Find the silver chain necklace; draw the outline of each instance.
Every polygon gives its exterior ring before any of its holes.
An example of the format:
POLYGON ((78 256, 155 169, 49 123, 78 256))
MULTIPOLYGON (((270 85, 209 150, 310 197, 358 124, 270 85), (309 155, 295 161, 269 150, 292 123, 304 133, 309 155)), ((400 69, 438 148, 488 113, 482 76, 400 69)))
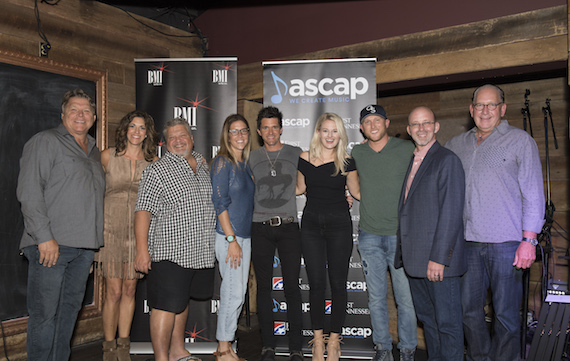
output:
POLYGON ((278 158, 282 149, 283 149, 283 146, 282 146, 273 162, 271 162, 267 149, 264 147, 265 152, 270 165, 270 174, 272 177, 276 177, 277 173, 275 169, 275 165, 278 158))

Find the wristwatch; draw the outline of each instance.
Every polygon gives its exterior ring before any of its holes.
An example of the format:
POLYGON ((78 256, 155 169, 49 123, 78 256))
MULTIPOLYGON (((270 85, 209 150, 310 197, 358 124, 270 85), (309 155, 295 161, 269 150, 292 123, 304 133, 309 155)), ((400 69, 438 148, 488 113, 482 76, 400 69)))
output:
POLYGON ((536 238, 527 238, 525 237, 521 240, 529 243, 533 246, 537 246, 539 242, 538 241, 536 238))
POLYGON ((229 243, 233 242, 234 240, 235 242, 235 236, 233 235, 229 235, 225 237, 226 241, 229 243))

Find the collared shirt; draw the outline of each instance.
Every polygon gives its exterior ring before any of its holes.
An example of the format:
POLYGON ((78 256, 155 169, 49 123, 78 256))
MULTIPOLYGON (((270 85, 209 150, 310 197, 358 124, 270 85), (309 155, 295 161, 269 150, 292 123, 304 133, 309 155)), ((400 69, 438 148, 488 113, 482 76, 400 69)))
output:
POLYGON ((408 176, 406 184, 405 193, 405 199, 407 199, 408 194, 412 184, 415 176, 420 166, 428 152, 436 141, 435 137, 434 139, 425 146, 420 150, 418 152, 417 147, 414 151, 414 157, 412 167, 408 176))
POLYGON ((25 144, 20 162, 20 170, 17 189, 17 195, 24 218, 25 230, 20 243, 20 249, 55 239, 59 245, 76 248, 97 249, 103 246, 103 203, 105 188, 105 176, 100 161, 100 154, 93 137, 88 136, 87 154, 62 124, 56 128, 40 132, 34 136, 25 144))
POLYGON ((202 155, 196 152, 191 153, 197 161, 196 174, 192 169, 185 158, 166 151, 163 157, 150 165, 143 172, 140 182, 135 211, 147 211, 151 213, 151 221, 148 237, 148 247, 151 260, 155 262, 167 260, 177 264, 181 267, 199 269, 213 267, 215 262, 214 247, 215 227, 216 219, 213 205, 211 200, 212 188, 207 166, 203 161, 202 155))
POLYGON ((509 125, 505 119, 500 124, 495 127, 490 135, 478 145, 474 128, 451 139, 445 146, 457 154, 461 160, 465 171, 466 183, 466 199, 464 211, 465 235, 466 240, 487 243, 500 243, 508 241, 521 241, 523 230, 540 233, 544 221, 545 203, 541 161, 536 143, 525 131, 509 125))

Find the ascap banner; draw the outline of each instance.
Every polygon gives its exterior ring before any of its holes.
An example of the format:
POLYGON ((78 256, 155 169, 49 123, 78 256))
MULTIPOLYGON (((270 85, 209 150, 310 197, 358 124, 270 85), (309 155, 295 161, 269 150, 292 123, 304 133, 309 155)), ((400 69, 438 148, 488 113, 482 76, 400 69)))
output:
MULTIPOLYGON (((343 59, 327 60, 263 62, 263 82, 264 106, 274 106, 280 109, 283 114, 283 132, 281 138, 282 142, 308 150, 316 122, 320 115, 326 112, 336 113, 342 118, 349 138, 348 151, 350 153, 354 145, 364 141, 360 129, 359 113, 367 104, 376 104, 376 58, 364 59, 343 59)), ((359 217, 358 202, 355 201, 351 210, 353 225, 353 250, 349 268, 347 285, 348 299, 346 307, 347 317, 341 333, 344 339, 343 356, 371 356, 373 344, 366 284, 359 255, 356 246, 359 217)), ((278 351, 288 351, 287 333, 288 329, 286 313, 287 306, 282 287, 282 278, 278 254, 274 266, 273 310, 275 322, 274 333, 285 337, 279 338, 278 351)), ((299 284, 302 290, 303 306, 303 334, 307 342, 313 337, 310 320, 309 285, 303 262, 299 284)), ((330 314, 332 303, 330 296, 330 290, 327 285, 325 308, 325 315, 330 314)), ((298 216, 300 221, 306 198, 300 195, 297 199, 298 216)))
MULTIPOLYGON (((226 116, 237 112, 237 58, 198 58, 196 59, 135 59, 136 75, 136 108, 147 112, 154 118, 156 128, 159 133, 159 157, 166 149, 162 132, 165 122, 176 117, 181 117, 187 120, 192 130, 194 141, 194 150, 202 154, 209 161, 217 154, 222 126, 226 116)), ((219 300, 219 274, 216 270, 217 277, 212 300, 202 301, 191 300, 185 334, 187 343, 192 343, 191 352, 196 353, 212 352, 216 347, 216 323, 219 300)), ((146 299, 146 285, 144 279, 138 283, 136 298, 136 307, 131 336, 133 342, 150 342, 149 319, 149 309, 146 299)), ((146 349, 139 349, 139 353, 147 352, 153 353, 149 345, 146 349)))

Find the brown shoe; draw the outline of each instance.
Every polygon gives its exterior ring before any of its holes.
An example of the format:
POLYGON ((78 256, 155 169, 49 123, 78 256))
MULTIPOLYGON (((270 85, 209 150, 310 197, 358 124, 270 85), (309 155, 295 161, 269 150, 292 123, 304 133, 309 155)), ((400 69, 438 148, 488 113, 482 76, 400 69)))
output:
POLYGON ((103 361, 117 361, 117 349, 116 340, 111 340, 113 341, 103 341, 102 345, 103 351, 103 361))
POLYGON ((130 339, 131 338, 128 337, 124 338, 118 338, 117 341, 117 360, 120 361, 131 361, 130 354, 130 339))

